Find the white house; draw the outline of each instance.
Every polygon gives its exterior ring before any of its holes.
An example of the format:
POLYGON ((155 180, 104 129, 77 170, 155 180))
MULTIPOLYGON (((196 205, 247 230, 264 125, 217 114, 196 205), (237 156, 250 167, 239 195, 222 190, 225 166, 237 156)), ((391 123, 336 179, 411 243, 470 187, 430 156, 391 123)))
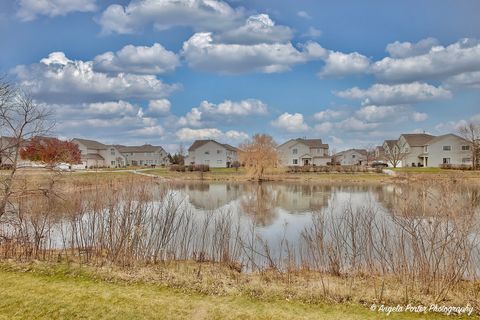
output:
POLYGON ((398 167, 407 167, 414 166, 433 167, 439 167, 445 164, 458 165, 472 165, 471 143, 461 137, 454 134, 447 134, 439 136, 434 136, 426 134, 402 134, 398 140, 385 140, 383 146, 387 159, 389 153, 392 152, 401 155, 395 158, 399 159, 398 167))
POLYGON ((81 154, 81 158, 82 164, 85 168, 100 167, 121 167, 126 165, 125 158, 119 150, 115 146, 111 145, 106 145, 96 141, 84 139, 75 138, 71 141, 79 147, 81 154))
POLYGON ((367 164, 367 150, 363 149, 350 149, 338 153, 334 155, 336 161, 340 163, 342 165, 363 165, 367 164))
POLYGON ((147 144, 140 146, 134 146, 114 145, 122 154, 125 158, 126 165, 139 166, 165 165, 169 164, 168 153, 160 146, 155 146, 147 144))
POLYGON ((220 143, 214 140, 195 140, 188 150, 188 155, 186 159, 185 164, 203 164, 208 165, 215 168, 226 168, 231 167, 234 162, 238 161, 238 149, 230 145, 220 143))
POLYGON ((422 152, 419 156, 422 160, 423 167, 439 167, 445 164, 460 165, 472 165, 472 160, 471 143, 461 137, 454 134, 447 134, 435 137, 428 141, 424 146, 422 152))
POLYGON ((278 153, 279 151, 280 163, 284 166, 318 165, 325 165, 332 160, 328 153, 329 148, 328 144, 323 144, 321 139, 308 139, 298 138, 296 139, 292 139, 284 143, 277 147, 278 153))

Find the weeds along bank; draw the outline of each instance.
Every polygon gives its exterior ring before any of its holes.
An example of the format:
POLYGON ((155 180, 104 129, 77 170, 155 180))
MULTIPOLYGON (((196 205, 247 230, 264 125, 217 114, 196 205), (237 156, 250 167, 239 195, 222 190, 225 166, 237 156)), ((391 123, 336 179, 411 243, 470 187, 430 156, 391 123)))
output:
POLYGON ((13 199, 7 213, 0 218, 0 254, 2 259, 21 263, 39 260, 54 264, 67 262, 104 270, 105 266, 131 273, 148 274, 147 278, 174 286, 184 286, 208 292, 219 293, 239 290, 255 296, 270 293, 310 301, 372 301, 411 302, 452 301, 471 304, 479 308, 480 294, 478 279, 480 271, 479 189, 458 181, 422 182, 392 186, 393 191, 384 197, 382 209, 367 203, 355 207, 347 202, 340 208, 320 209, 312 214, 310 223, 292 239, 280 234, 273 238, 262 237, 258 231, 261 227, 252 219, 246 218, 246 214, 254 215, 273 202, 254 187, 248 195, 249 204, 242 214, 224 207, 199 213, 188 206, 183 194, 173 186, 144 178, 133 183, 105 184, 61 193, 48 187, 42 192, 13 199), (219 288, 210 291, 212 283, 219 288))

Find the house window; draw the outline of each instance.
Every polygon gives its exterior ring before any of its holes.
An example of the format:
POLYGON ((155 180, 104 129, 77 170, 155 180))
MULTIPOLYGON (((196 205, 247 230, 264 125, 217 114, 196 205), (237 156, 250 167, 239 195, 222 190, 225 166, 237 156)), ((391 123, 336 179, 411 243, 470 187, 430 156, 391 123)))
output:
POLYGON ((471 158, 462 158, 462 163, 470 163, 471 162, 471 158))
POLYGON ((443 146, 443 151, 451 151, 451 146, 447 145, 449 146, 443 146))
POLYGON ((298 149, 294 148, 296 149, 292 149, 292 153, 295 154, 299 153, 298 152, 298 149))
POLYGON ((405 147, 404 150, 405 153, 409 153, 409 148, 407 147, 405 147))
POLYGON ((111 165, 114 166, 115 165, 115 161, 111 161, 111 165))
POLYGON ((462 145, 462 151, 466 151, 470 150, 470 146, 468 145, 462 145))
POLYGON ((293 164, 296 164, 294 165, 298 164, 298 159, 293 159, 293 164))
POLYGON ((208 160, 204 160, 204 164, 208 164, 207 165, 211 162, 208 160))
POLYGON ((424 153, 428 153, 428 145, 425 145, 424 148, 424 153))
POLYGON ((113 148, 111 148, 111 155, 115 155, 115 149, 113 148))
POLYGON ((204 154, 208 155, 209 153, 209 151, 205 151, 205 153, 204 154))
POLYGON ((450 164, 450 158, 443 158, 443 164, 450 164))
POLYGON ((353 160, 356 156, 357 155, 352 155, 353 160))
POLYGON ((222 153, 221 150, 217 150, 217 154, 221 154, 222 153))
POLYGON ((217 163, 220 164, 222 163, 222 160, 217 160, 217 163))

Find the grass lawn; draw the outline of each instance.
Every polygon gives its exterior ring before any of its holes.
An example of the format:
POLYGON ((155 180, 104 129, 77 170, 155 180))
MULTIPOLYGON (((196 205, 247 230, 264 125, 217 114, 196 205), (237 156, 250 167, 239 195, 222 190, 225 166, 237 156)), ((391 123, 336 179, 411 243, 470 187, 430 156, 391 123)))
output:
POLYGON ((386 315, 370 311, 368 308, 358 305, 339 304, 333 305, 311 305, 298 302, 282 300, 262 301, 243 296, 212 296, 190 293, 183 293, 177 290, 144 283, 106 282, 87 275, 74 275, 57 272, 49 273, 23 272, 0 268, 0 319, 426 319, 447 318, 432 314, 420 315, 405 313, 386 315))

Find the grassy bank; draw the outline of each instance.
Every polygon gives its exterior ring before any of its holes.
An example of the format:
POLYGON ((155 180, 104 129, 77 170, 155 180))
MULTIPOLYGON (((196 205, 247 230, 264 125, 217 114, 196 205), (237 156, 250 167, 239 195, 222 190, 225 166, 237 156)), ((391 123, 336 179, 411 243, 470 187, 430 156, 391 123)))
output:
POLYGON ((430 319, 447 318, 436 314, 424 314, 400 313, 387 315, 370 311, 368 307, 357 304, 310 304, 288 299, 259 299, 240 294, 214 295, 196 293, 188 290, 169 288, 155 283, 116 280, 112 278, 108 281, 92 274, 73 269, 60 268, 38 269, 30 267, 26 270, 1 265, 0 270, 0 319, 171 319, 344 319, 430 319))

